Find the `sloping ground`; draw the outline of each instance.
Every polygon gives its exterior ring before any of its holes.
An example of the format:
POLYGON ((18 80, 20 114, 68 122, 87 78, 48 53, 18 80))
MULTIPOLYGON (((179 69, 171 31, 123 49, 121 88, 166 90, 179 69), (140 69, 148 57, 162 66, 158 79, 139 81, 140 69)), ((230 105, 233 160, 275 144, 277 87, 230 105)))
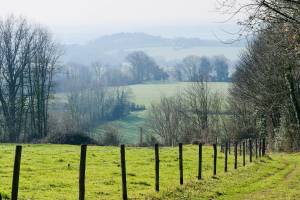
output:
MULTIPOLYGON (((160 193, 154 193, 154 148, 146 148, 126 147, 127 186, 129 199, 212 199, 228 199, 232 200, 249 199, 300 199, 300 154, 273 154, 266 158, 256 160, 250 165, 248 155, 246 168, 241 166, 242 162, 241 156, 238 157, 238 170, 233 170, 234 158, 232 153, 228 158, 228 173, 224 173, 224 154, 218 152, 217 163, 217 177, 212 178, 213 160, 213 150, 211 146, 203 146, 203 174, 204 180, 196 181, 198 157, 198 145, 184 145, 183 154, 184 186, 179 187, 178 153, 178 147, 160 147, 160 193)), ((78 174, 79 168, 80 146, 68 145, 49 145, 23 144, 19 189, 19 200, 71 200, 78 199, 78 174)), ((86 200, 109 200, 121 199, 122 195, 120 161, 120 151, 119 147, 88 146, 87 152, 86 177, 86 200)), ((14 156, 15 145, 0 144, 0 192, 5 199, 9 199, 10 195, 14 156)))
MULTIPOLYGON (((155 82, 143 84, 132 85, 127 87, 132 91, 132 99, 136 104, 145 105, 147 109, 150 107, 151 103, 159 103, 161 96, 170 96, 174 95, 178 92, 184 91, 191 83, 187 82, 163 82, 155 81, 155 82)), ((117 120, 100 125, 91 131, 91 135, 96 138, 103 133, 103 127, 106 125, 111 125, 119 128, 119 130, 122 135, 122 142, 128 144, 135 144, 139 142, 139 128, 145 126, 145 119, 147 116, 147 110, 146 111, 133 112, 127 116, 119 120, 117 120)), ((210 89, 214 92, 218 92, 225 97, 226 96, 231 85, 231 83, 225 82, 209 82, 208 85, 210 89)))
POLYGON ((232 170, 227 174, 213 179, 208 177, 204 180, 190 183, 180 188, 177 188, 173 191, 169 191, 159 195, 149 197, 149 199, 218 199, 243 200, 241 199, 249 200, 264 199, 262 200, 280 199, 284 200, 289 199, 300 199, 300 154, 273 154, 262 160, 258 160, 251 164, 245 167, 240 167, 237 171, 232 170))

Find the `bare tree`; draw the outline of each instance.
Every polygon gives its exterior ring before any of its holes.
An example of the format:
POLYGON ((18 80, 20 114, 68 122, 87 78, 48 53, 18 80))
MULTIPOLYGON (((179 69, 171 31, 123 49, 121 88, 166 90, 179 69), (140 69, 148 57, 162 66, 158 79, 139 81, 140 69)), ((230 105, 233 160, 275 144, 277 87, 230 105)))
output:
POLYGON ((161 137, 165 145, 173 145, 179 142, 191 143, 193 141, 211 142, 211 143, 216 141, 218 136, 218 132, 220 129, 220 115, 222 111, 222 99, 219 94, 211 92, 206 82, 195 82, 188 86, 182 93, 178 93, 176 96, 170 97, 162 97, 158 104, 152 104, 149 110, 147 119, 150 130, 161 137))
POLYGON ((183 118, 182 111, 184 110, 181 97, 162 97, 159 104, 152 104, 149 110, 148 115, 148 124, 150 128, 153 132, 161 137, 162 141, 165 145, 172 146, 181 141, 182 137, 184 133, 181 129, 183 118))
POLYGON ((9 135, 9 140, 15 142, 19 139, 18 137, 22 127, 23 121, 26 97, 24 92, 24 73, 31 63, 32 58, 33 42, 35 31, 31 29, 25 19, 17 19, 13 17, 9 17, 4 21, 0 21, 0 70, 1 74, 0 93, 0 99, 5 120, 5 127, 9 135))
POLYGON ((47 132, 48 101, 50 96, 50 92, 52 85, 53 72, 59 57, 55 44, 51 39, 48 32, 41 28, 29 24, 26 19, 10 16, 0 22, 0 97, 1 107, 5 121, 4 128, 8 135, 8 141, 15 142, 20 139, 21 134, 27 132, 27 125, 30 124, 29 135, 38 133, 44 136, 47 132))

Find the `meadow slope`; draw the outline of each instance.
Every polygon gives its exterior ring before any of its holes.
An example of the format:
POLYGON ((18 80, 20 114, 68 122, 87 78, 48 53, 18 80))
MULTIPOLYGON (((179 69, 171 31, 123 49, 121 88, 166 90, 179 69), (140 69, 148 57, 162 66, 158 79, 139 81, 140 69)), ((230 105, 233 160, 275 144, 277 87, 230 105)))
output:
MULTIPOLYGON (((203 180, 197 182, 197 146, 186 145, 183 152, 184 163, 184 185, 180 187, 179 182, 178 157, 178 148, 166 147, 160 149, 160 165, 161 169, 160 176, 161 184, 159 193, 154 193, 154 153, 153 148, 144 148, 126 147, 128 194, 130 199, 300 199, 300 168, 300 154, 272 154, 267 158, 255 160, 251 165, 248 161, 246 167, 241 167, 241 157, 239 157, 238 171, 233 169, 233 155, 229 155, 229 173, 223 173, 224 157, 223 153, 218 153, 218 160, 217 177, 212 178, 213 151, 211 146, 205 146, 203 150, 203 180)), ((78 176, 80 147, 68 145, 23 145, 23 153, 21 167, 19 199, 44 200, 52 199, 61 200, 70 200, 77 199, 78 193, 78 176)), ((119 147, 108 147, 88 146, 87 155, 86 188, 86 199, 121 199, 121 184, 119 147)), ((0 146, 0 191, 6 198, 10 196, 14 152, 15 145, 1 145, 0 146)))
MULTIPOLYGON (((153 103, 158 103, 161 97, 164 96, 168 97, 176 94, 185 90, 192 83, 188 82, 151 82, 149 83, 132 85, 128 86, 131 92, 132 101, 138 104, 146 106, 146 110, 138 112, 133 112, 127 116, 121 119, 101 125, 94 129, 91 133, 95 138, 102 134, 104 125, 110 125, 118 127, 122 136, 122 142, 128 144, 136 144, 139 140, 139 127, 144 125, 147 114, 147 108, 153 103)), ((232 83, 224 82, 209 82, 208 85, 212 92, 217 92, 226 97, 228 94, 228 90, 232 83)))

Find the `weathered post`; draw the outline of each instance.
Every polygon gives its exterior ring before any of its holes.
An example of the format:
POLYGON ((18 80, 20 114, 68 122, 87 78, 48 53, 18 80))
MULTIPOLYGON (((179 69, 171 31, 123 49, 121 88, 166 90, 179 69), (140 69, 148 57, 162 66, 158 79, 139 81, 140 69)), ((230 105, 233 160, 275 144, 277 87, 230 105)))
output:
POLYGON ((239 148, 240 156, 242 156, 242 142, 239 143, 239 148))
POLYGON ((261 157, 262 147, 262 143, 260 138, 259 140, 259 157, 261 157))
POLYGON ((85 179, 86 163, 86 153, 87 145, 81 145, 81 149, 80 162, 79 181, 79 200, 84 200, 85 198, 85 179))
POLYGON ((159 189, 159 149, 158 144, 155 144, 155 191, 157 191, 158 193, 159 189))
POLYGON ((235 156, 234 164, 234 169, 237 169, 237 158, 238 152, 237 154, 238 148, 238 144, 239 143, 235 142, 234 151, 234 158, 235 156))
POLYGON ((245 142, 245 155, 248 154, 248 149, 249 151, 248 146, 248 139, 246 139, 245 142))
POLYGON ((244 151, 246 151, 245 146, 245 141, 243 141, 243 166, 245 166, 245 156, 246 152, 244 151))
POLYGON ((252 161, 252 139, 249 139, 249 158, 251 164, 252 161))
POLYGON ((18 198, 19 179, 20 171, 21 158, 22 150, 22 146, 18 145, 16 146, 15 155, 14 166, 13 175, 12 188, 11 199, 13 200, 17 200, 18 198))
POLYGON ((228 156, 228 150, 229 144, 230 143, 226 142, 225 147, 225 160, 224 167, 224 171, 227 172, 227 168, 228 156))
POLYGON ((199 143, 198 147, 199 145, 199 151, 198 154, 199 152, 198 159, 198 180, 202 179, 202 143, 199 143))
POLYGON ((143 129, 144 128, 140 127, 140 146, 143 146, 143 129))
POLYGON ((213 171, 213 175, 216 176, 217 172, 216 173, 217 167, 217 144, 213 144, 214 153, 214 157, 213 164, 214 164, 213 171))
POLYGON ((267 139, 263 138, 262 151, 262 156, 265 156, 266 150, 266 140, 267 139))
POLYGON ((180 185, 184 184, 183 183, 183 162, 182 147, 182 143, 179 143, 179 164, 180 178, 180 185))
POLYGON ((256 160, 258 157, 258 142, 256 137, 255 142, 255 150, 256 160))
POLYGON ((121 166, 122 182, 122 190, 123 200, 127 200, 128 199, 127 195, 127 191, 126 174, 126 165, 125 150, 125 146, 123 143, 120 147, 121 159, 121 166))

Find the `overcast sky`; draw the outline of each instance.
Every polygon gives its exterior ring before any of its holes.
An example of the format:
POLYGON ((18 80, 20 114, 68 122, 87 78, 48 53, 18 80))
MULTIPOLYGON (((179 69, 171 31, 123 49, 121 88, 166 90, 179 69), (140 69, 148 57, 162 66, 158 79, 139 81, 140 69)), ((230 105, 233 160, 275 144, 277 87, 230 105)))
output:
POLYGON ((82 43, 94 39, 99 36, 116 32, 143 32, 170 37, 180 36, 208 38, 223 37, 224 29, 229 28, 225 31, 230 31, 236 27, 232 24, 218 23, 224 20, 224 16, 218 13, 216 9, 217 5, 215 0, 1 0, 0 13, 3 17, 8 14, 21 15, 27 17, 34 22, 42 24, 48 27, 61 42, 68 43, 82 43))

